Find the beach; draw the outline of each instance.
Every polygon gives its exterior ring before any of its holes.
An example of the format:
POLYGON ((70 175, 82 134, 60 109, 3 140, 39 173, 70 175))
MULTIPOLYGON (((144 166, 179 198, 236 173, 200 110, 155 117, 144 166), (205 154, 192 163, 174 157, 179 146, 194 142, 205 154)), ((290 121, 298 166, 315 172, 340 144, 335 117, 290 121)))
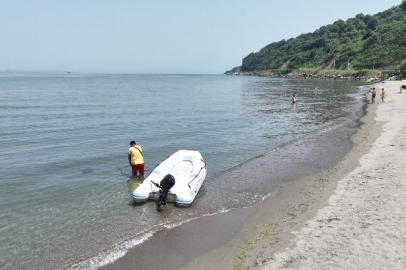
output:
POLYGON ((402 142, 406 128, 402 115, 406 93, 399 92, 405 81, 393 81, 404 76, 406 53, 406 0, 373 2, 349 1, 325 5, 312 1, 277 4, 267 1, 253 3, 191 2, 186 5, 123 1, 119 5, 103 4, 54 5, 50 2, 22 5, 15 1, 3 1, 4 29, 8 42, 4 44, 0 72, 0 270, 17 269, 47 270, 204 269, 405 269, 405 207, 402 181, 404 149, 402 142), (139 147, 141 174, 131 168, 132 141, 139 147), (180 151, 189 151, 200 160, 194 162, 189 154, 176 161, 169 158, 180 151), (279 24, 286 13, 302 19, 299 28, 293 20, 279 24), (167 191, 163 181, 168 174, 173 176, 173 186, 167 191), (166 203, 155 196, 157 191, 167 193, 166 203), (386 102, 381 101, 381 88, 387 88, 386 102), (370 100, 376 95, 370 91, 374 85, 377 89, 376 102, 370 100), (193 199, 182 203, 184 195, 193 199))
MULTIPOLYGON (((97 269, 104 266, 119 269, 137 268, 142 269, 180 269, 200 257, 228 245, 244 228, 246 222, 253 220, 259 204, 274 197, 293 183, 328 170, 340 161, 352 147, 351 137, 356 133, 360 125, 359 118, 365 114, 365 87, 359 82, 284 79, 240 76, 171 76, 117 75, 113 76, 18 74, 4 77, 2 102, 9 105, 0 108, 6 120, 2 122, 1 137, 4 146, 1 162, 3 170, 0 218, 2 230, 0 268, 13 269, 97 269), (135 135, 137 142, 147 151, 145 157, 149 172, 166 156, 180 149, 198 149, 208 166, 208 175, 194 205, 184 208, 169 204, 159 213, 154 202, 134 205, 131 191, 136 181, 130 178, 131 170, 121 164, 127 162, 128 141, 135 135), (131 126, 132 131, 127 131, 128 123, 133 122, 133 114, 141 108, 134 108, 133 113, 127 113, 131 101, 127 97, 135 92, 144 95, 142 109, 148 117, 131 126), (28 149, 37 155, 25 164, 26 169, 21 171, 15 151, 21 140, 28 136, 33 140, 28 149), (293 88, 299 96, 299 102, 292 106, 290 96, 293 88), (108 95, 118 82, 122 90, 119 95, 108 95), (192 110, 186 115, 177 109, 183 106, 192 110), (36 106, 25 96, 35 94, 36 106), (104 144, 103 152, 92 150, 99 144, 104 144), (161 106, 153 106, 158 95, 161 106), (101 96, 97 101, 92 100, 94 95, 101 96), (164 104, 179 104, 169 107, 164 104), (139 125, 144 130, 141 135, 139 125)), ((241 246, 252 240, 249 234, 233 250, 227 249, 230 265, 234 265, 241 246)))
MULTIPOLYGON (((352 138, 352 148, 332 167, 289 184, 281 188, 277 196, 265 200, 257 206, 244 209, 236 209, 226 213, 198 219, 154 236, 154 243, 146 243, 132 250, 122 258, 102 269, 129 269, 137 266, 141 269, 234 269, 406 269, 406 240, 405 235, 406 207, 405 198, 406 188, 403 173, 406 166, 403 160, 406 149, 405 139, 406 121, 400 117, 406 98, 406 93, 398 94, 401 81, 390 81, 375 85, 379 94, 382 87, 387 93, 384 104, 378 97, 373 105, 370 101, 371 93, 367 94, 368 102, 367 111, 357 132, 352 138), (155 253, 158 257, 148 256, 155 253)), ((328 147, 328 142, 323 142, 324 147, 328 147)))
MULTIPOLYGON (((344 158, 353 146, 351 139, 361 125, 358 118, 365 114, 365 89, 356 91, 355 95, 359 97, 358 101, 353 103, 354 109, 349 111, 336 121, 332 120, 327 122, 318 129, 298 139, 253 158, 219 175, 214 179, 216 183, 230 183, 223 189, 224 195, 218 205, 223 207, 224 211, 212 214, 208 214, 172 227, 157 231, 153 236, 142 243, 131 248, 127 253, 110 264, 104 265, 101 269, 225 269, 241 268, 243 264, 250 263, 250 253, 263 242, 266 236, 288 226, 288 222, 301 213, 310 206, 310 200, 317 198, 320 188, 325 186, 327 182, 328 171, 344 158), (263 203, 259 203, 254 206, 244 203, 244 194, 254 187, 260 185, 263 190, 275 190, 262 199, 263 203), (238 201, 237 207, 227 208, 227 204, 238 201), (241 180, 243 184, 240 191, 235 189, 241 180)), ((172 215, 171 209, 179 214, 184 210, 170 206, 160 214, 172 215)), ((213 191, 207 193, 207 199, 214 202, 213 191)), ((200 199, 192 207, 199 207, 203 204, 204 200, 200 199)), ((299 108, 307 107, 301 95, 303 102, 299 104, 299 108)), ((251 196, 259 196, 257 192, 250 192, 251 196)), ((327 105, 331 112, 334 105, 327 105)), ((254 259, 252 264, 257 264, 254 259)), ((302 81, 298 83, 308 83, 302 81)))
POLYGON ((333 168, 318 175, 294 183, 283 189, 277 197, 263 202, 230 242, 226 245, 199 257, 187 264, 183 269, 402 269, 406 269, 406 184, 404 180, 406 142, 406 121, 402 116, 406 99, 406 93, 398 94, 402 82, 396 81, 376 84, 378 94, 383 87, 387 94, 384 104, 378 97, 374 104, 369 104, 367 114, 362 120, 363 124, 353 139, 354 146, 348 154, 333 168))
POLYGON ((290 246, 275 252, 268 262, 264 263, 262 269, 406 269, 406 229, 405 225, 406 217, 406 188, 404 173, 406 167, 404 161, 405 154, 406 122, 402 116, 406 99, 405 94, 398 94, 401 82, 387 82, 376 86, 379 93, 382 87, 388 94, 384 104, 378 98, 374 120, 368 122, 357 139, 354 149, 344 161, 338 165, 338 171, 343 171, 333 177, 333 181, 338 180, 333 193, 328 199, 326 205, 318 209, 317 214, 305 222, 299 230, 295 229, 290 232, 295 235, 290 242, 290 246), (353 163, 357 164, 356 168, 350 168, 353 163), (364 153, 359 159, 359 153, 364 153))

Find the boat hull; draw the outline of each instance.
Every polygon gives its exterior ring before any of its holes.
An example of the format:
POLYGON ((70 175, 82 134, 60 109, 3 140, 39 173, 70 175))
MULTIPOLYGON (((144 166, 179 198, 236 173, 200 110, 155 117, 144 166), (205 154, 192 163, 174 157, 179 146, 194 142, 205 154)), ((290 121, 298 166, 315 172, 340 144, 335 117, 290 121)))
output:
POLYGON ((186 207, 190 206, 195 199, 206 177, 206 165, 201 155, 198 151, 186 150, 179 150, 160 163, 139 186, 133 193, 133 200, 137 203, 142 203, 148 200, 159 200, 159 193, 160 189, 156 186, 167 174, 171 174, 175 179, 175 184, 169 191, 167 197, 166 202, 172 202, 179 206, 186 207))

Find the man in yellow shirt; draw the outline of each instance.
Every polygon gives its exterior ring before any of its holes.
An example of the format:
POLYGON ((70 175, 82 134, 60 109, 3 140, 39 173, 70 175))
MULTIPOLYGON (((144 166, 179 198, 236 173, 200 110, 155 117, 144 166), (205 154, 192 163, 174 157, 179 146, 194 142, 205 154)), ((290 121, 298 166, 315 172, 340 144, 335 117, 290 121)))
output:
POLYGON ((132 168, 132 172, 133 176, 137 176, 137 172, 139 171, 141 176, 144 176, 145 169, 144 168, 144 162, 141 145, 140 147, 138 144, 137 146, 135 141, 131 141, 130 143, 130 147, 128 153, 128 160, 132 168))

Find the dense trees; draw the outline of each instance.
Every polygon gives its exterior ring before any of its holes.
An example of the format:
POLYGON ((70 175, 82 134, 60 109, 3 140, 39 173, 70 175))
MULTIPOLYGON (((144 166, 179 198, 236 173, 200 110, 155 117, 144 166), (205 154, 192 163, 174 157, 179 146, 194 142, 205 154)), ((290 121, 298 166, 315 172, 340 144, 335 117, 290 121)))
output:
POLYGON ((405 78, 406 76, 406 60, 404 60, 399 64, 399 68, 401 72, 402 77, 405 78))
POLYGON ((323 26, 312 33, 302 34, 295 38, 272 43, 264 47, 258 52, 250 54, 243 59, 241 70, 246 71, 262 70, 289 71, 300 68, 319 68, 352 69, 366 69, 381 68, 399 65, 402 60, 406 59, 406 0, 403 0, 400 5, 374 15, 359 14, 345 21, 339 20, 329 25, 323 26))

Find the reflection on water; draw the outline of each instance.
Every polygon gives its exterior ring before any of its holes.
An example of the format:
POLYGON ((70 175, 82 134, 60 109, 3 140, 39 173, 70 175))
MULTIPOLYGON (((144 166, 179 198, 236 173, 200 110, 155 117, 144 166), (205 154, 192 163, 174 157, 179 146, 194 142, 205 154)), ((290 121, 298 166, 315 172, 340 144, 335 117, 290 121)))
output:
POLYGON ((129 189, 129 193, 131 197, 132 195, 136 188, 137 189, 140 184, 144 179, 144 176, 138 175, 137 176, 133 176, 127 180, 128 187, 129 189))
MULTIPOLYGON (((0 143, 2 147, 0 158, 0 227, 2 231, 0 235, 0 267, 52 269, 71 264, 146 233, 164 229, 197 217, 257 203, 265 196, 274 192, 281 183, 295 179, 311 171, 305 164, 299 174, 287 176, 286 172, 295 170, 290 164, 313 161, 313 157, 305 156, 315 139, 310 136, 318 130, 340 126, 335 132, 336 136, 347 137, 343 123, 350 121, 354 113, 347 108, 356 104, 359 93, 352 82, 275 79, 237 76, 149 75, 74 75, 24 75, 2 76, 0 87, 0 143), (135 139, 143 148, 146 167, 153 168, 162 160, 180 149, 199 150, 207 163, 208 175, 193 205, 187 209, 169 205, 157 213, 154 202, 133 206, 132 193, 143 179, 131 177, 131 168, 127 165, 128 141, 135 139), (257 159, 242 166, 243 162, 299 139, 303 143, 267 159, 257 159), (29 154, 21 168, 21 145, 29 137, 30 143, 24 145, 24 152, 29 154), (291 93, 298 95, 298 104, 291 105, 291 93)), ((340 146, 344 143, 338 139, 330 141, 340 146)))

